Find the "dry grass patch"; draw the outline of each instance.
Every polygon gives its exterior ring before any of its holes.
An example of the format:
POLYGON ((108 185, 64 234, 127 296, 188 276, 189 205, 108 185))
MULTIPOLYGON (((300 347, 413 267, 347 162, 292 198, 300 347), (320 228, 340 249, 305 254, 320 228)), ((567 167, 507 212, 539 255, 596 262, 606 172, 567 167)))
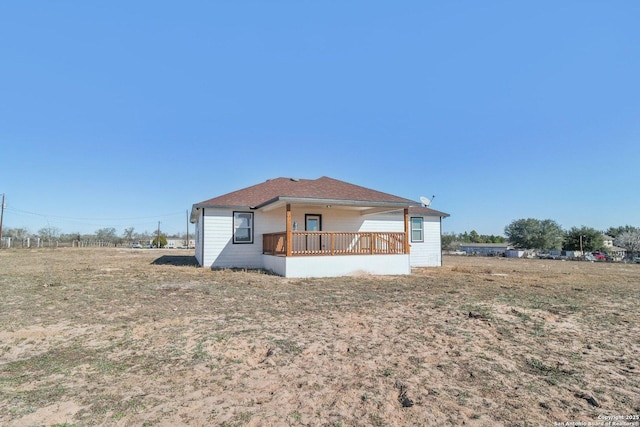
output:
POLYGON ((0 251, 0 284, 3 299, 0 320, 0 425, 330 425, 549 425, 556 421, 595 421, 599 415, 630 415, 640 413, 640 329, 637 322, 640 276, 639 265, 483 258, 446 258, 443 268, 417 270, 411 276, 292 280, 255 272, 197 269, 185 251, 63 249, 59 250, 0 251))

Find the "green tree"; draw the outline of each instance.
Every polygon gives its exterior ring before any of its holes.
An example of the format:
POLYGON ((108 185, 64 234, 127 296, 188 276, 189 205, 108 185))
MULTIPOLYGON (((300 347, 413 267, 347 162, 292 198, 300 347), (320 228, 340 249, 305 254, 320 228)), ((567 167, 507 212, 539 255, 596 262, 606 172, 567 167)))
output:
POLYGON ((507 241, 506 237, 494 235, 479 234, 475 229, 470 232, 466 232, 456 235, 452 233, 449 237, 453 239, 453 241, 457 240, 461 242, 470 243, 503 243, 507 241))
POLYGON ((526 219, 519 219, 514 221, 505 227, 505 234, 509 241, 516 247, 526 249, 553 250, 557 250, 561 249, 564 235, 561 226, 551 219, 541 220, 530 218, 526 219))
POLYGON ((492 235, 490 236, 489 237, 489 242, 492 243, 504 243, 508 240, 506 238, 502 236, 492 235))
POLYGON ((472 230, 469 234, 470 239, 472 243, 483 243, 481 240, 479 233, 475 230, 472 230))
MULTIPOLYGON (((167 240, 165 236, 164 235, 160 235, 159 240, 160 245, 159 247, 162 248, 166 246, 167 244, 167 240)), ((153 246, 158 247, 158 239, 157 235, 153 240, 152 242, 153 246)))
POLYGON ((599 231, 590 227, 583 226, 579 228, 573 227, 565 233, 564 238, 563 249, 568 250, 582 250, 586 252, 598 251, 602 251, 605 249, 604 242, 604 235, 599 231))
POLYGON ((442 248, 445 250, 455 250, 454 243, 456 242, 457 238, 456 234, 454 233, 445 233, 441 235, 441 240, 442 248))

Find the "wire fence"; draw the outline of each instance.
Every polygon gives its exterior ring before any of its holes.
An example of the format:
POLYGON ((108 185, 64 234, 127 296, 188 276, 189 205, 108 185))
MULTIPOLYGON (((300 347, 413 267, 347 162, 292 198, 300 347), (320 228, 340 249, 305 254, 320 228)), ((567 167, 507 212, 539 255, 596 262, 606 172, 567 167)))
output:
MULTIPOLYGON (((90 248, 129 247, 146 248, 153 247, 153 239, 147 239, 128 241, 123 240, 113 241, 109 241, 93 239, 85 239, 68 241, 58 240, 49 240, 37 237, 18 238, 10 237, 3 237, 0 243, 0 249, 20 249, 43 248, 90 248)), ((185 248, 195 248, 195 240, 191 239, 188 242, 184 239, 171 239, 171 237, 163 247, 170 249, 185 248)))
POLYGON ((50 240, 34 237, 19 239, 8 237, 3 237, 0 243, 0 248, 7 249, 53 248, 69 248, 73 247, 84 248, 129 246, 129 243, 122 243, 98 240, 78 240, 70 241, 50 240))

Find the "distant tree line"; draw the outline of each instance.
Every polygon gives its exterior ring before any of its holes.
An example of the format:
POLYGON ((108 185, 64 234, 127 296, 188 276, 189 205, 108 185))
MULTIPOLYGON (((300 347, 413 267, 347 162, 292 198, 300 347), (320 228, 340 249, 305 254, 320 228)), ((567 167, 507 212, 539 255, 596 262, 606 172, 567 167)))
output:
POLYGON ((536 249, 545 251, 554 250, 569 250, 591 252, 598 251, 605 252, 609 249, 605 246, 604 239, 605 234, 612 237, 616 246, 624 249, 633 254, 640 252, 640 228, 631 226, 611 227, 603 232, 590 227, 573 227, 568 230, 563 230, 559 224, 550 219, 542 220, 530 218, 516 220, 505 227, 505 234, 510 243, 517 248, 530 249, 536 249))
POLYGON ((465 232, 457 234, 455 233, 444 233, 442 236, 442 244, 444 248, 450 249, 454 249, 455 246, 461 243, 505 243, 507 240, 504 236, 479 234, 475 229, 470 232, 465 232))
POLYGON ((471 243, 503 243, 507 241, 505 237, 497 235, 491 235, 479 234, 476 230, 472 230, 470 233, 465 232, 457 235, 457 239, 462 242, 471 243))
MULTIPOLYGON (((116 246, 128 245, 134 242, 152 242, 156 246, 158 237, 157 231, 151 232, 147 231, 141 232, 135 232, 134 227, 125 228, 123 232, 119 234, 116 229, 111 227, 101 228, 92 233, 81 233, 77 232, 69 233, 62 233, 58 227, 48 226, 40 229, 34 233, 30 232, 27 228, 7 228, 3 230, 3 237, 7 237, 12 238, 12 247, 19 247, 19 243, 28 239, 40 239, 43 246, 53 246, 59 244, 66 246, 70 246, 75 242, 103 242, 109 245, 116 246)), ((167 237, 182 239, 186 239, 186 234, 172 236, 168 236, 161 232, 160 235, 160 245, 163 246, 167 244, 167 237)))
POLYGON ((503 243, 508 242, 516 248, 542 250, 540 251, 560 250, 593 252, 597 251, 606 252, 610 249, 605 246, 604 235, 614 238, 614 245, 624 249, 632 255, 640 252, 640 228, 628 225, 616 227, 611 227, 604 231, 600 231, 590 227, 575 227, 565 230, 556 222, 550 219, 541 220, 532 218, 515 220, 505 227, 505 236, 488 235, 480 234, 476 231, 458 233, 443 233, 442 238, 443 249, 455 250, 463 243, 503 243))

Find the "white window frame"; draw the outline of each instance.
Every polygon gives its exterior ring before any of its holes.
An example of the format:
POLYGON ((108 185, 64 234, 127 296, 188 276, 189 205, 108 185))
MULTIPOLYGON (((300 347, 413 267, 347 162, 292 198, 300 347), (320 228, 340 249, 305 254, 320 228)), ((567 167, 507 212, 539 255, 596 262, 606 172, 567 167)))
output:
POLYGON ((411 216, 410 221, 411 242, 420 243, 424 242, 424 218, 422 217, 412 217, 411 216), (414 220, 419 220, 420 228, 414 228, 414 220), (414 232, 416 232, 417 231, 421 232, 420 233, 420 238, 418 239, 414 239, 414 232))
POLYGON ((254 212, 238 211, 233 211, 233 244, 254 244, 254 212), (248 240, 243 236, 242 240, 237 237, 239 229, 248 230, 248 240), (241 217, 248 218, 249 225, 245 227, 238 226, 238 223, 241 217))

